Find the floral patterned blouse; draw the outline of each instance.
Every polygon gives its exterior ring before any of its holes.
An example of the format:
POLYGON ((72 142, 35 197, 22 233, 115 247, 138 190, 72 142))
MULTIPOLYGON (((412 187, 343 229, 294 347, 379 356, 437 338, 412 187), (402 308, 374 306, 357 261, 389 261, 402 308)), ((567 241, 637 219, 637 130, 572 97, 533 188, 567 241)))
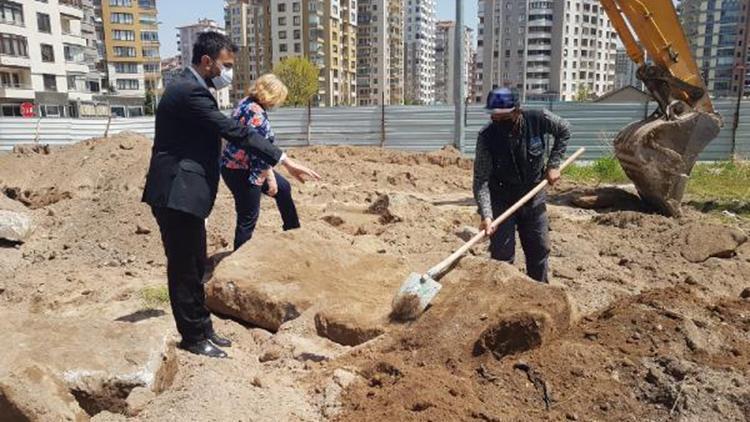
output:
MULTIPOLYGON (((227 143, 222 153, 221 160, 221 166, 230 169, 235 169, 250 170, 249 181, 258 186, 263 185, 265 181, 265 177, 262 173, 263 171, 271 168, 271 166, 260 158, 254 155, 246 153, 246 151, 231 144, 227 143)), ((259 134, 272 143, 274 142, 275 136, 270 124, 267 114, 263 107, 250 97, 245 97, 235 109, 232 116, 245 126, 251 125, 259 134)))

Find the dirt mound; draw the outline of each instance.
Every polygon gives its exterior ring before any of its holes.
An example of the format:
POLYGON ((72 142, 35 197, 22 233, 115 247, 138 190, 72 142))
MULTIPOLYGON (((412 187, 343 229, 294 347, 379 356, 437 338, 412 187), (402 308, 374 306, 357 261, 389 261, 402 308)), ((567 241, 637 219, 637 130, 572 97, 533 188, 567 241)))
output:
POLYGON ((467 259, 444 279, 445 286, 433 303, 432 307, 417 320, 392 333, 391 339, 343 361, 347 366, 356 361, 362 380, 354 385, 344 396, 345 411, 339 420, 463 420, 478 416, 486 407, 473 382, 487 362, 501 361, 506 358, 544 345, 566 332, 575 313, 566 296, 560 289, 536 283, 504 264, 494 264, 474 259, 467 259))

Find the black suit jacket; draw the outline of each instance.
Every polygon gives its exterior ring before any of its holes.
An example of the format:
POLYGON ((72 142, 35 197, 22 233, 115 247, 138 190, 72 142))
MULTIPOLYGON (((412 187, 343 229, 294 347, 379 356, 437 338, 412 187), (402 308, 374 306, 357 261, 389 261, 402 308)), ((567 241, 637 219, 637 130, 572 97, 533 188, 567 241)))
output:
POLYGON ((155 122, 155 136, 151 159, 142 200, 153 207, 165 207, 185 212, 204 219, 209 215, 214 203, 219 183, 219 159, 222 138, 258 156, 271 165, 277 164, 283 152, 256 132, 221 113, 214 97, 198 80, 191 70, 186 68, 166 89, 158 105, 155 122))

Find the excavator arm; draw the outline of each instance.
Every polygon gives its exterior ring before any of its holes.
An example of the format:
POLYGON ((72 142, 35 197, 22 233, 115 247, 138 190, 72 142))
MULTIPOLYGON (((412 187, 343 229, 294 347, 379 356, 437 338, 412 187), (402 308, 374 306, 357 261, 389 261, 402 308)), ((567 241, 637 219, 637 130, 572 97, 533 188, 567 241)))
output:
POLYGON ((654 115, 642 121, 632 123, 620 132, 614 142, 616 155, 626 173, 634 183, 643 200, 666 215, 679 215, 681 202, 690 173, 700 152, 718 135, 722 122, 720 116, 714 112, 712 103, 671 0, 599 0, 624 45, 630 58, 638 65, 637 75, 647 88, 659 106, 654 115))

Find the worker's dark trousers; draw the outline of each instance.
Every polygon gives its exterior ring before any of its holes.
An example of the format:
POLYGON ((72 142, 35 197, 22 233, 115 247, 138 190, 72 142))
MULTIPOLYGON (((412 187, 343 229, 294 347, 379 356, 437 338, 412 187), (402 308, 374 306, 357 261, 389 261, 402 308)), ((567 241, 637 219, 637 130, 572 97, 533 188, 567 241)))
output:
POLYGON ((213 332, 210 314, 205 304, 205 294, 202 280, 205 272, 205 264, 207 255, 206 246, 206 235, 204 219, 187 213, 167 208, 153 207, 152 211, 159 226, 167 260, 167 270, 169 297, 177 328, 185 343, 191 343, 203 340, 213 332))
MULTIPOLYGON (((526 260, 526 268, 528 276, 540 282, 548 282, 548 259, 550 250, 549 241, 549 224, 546 209, 546 192, 542 191, 499 226, 496 232, 490 239, 490 251, 492 259, 513 263, 515 256, 515 233, 517 228, 526 260)), ((523 193, 516 194, 505 191, 501 188, 491 189, 494 219, 498 217, 521 197, 523 193)))
MULTIPOLYGON (((221 174, 223 179, 233 195, 235 203, 235 208, 237 216, 234 243, 235 250, 251 239, 260 214, 260 203, 262 194, 267 194, 269 187, 267 182, 262 186, 253 185, 248 179, 250 174, 249 170, 221 168, 221 174)), ((283 224, 282 229, 285 231, 300 228, 300 224, 297 212, 292 196, 292 189, 290 183, 280 174, 274 171, 276 178, 278 191, 274 198, 281 216, 283 224)))

